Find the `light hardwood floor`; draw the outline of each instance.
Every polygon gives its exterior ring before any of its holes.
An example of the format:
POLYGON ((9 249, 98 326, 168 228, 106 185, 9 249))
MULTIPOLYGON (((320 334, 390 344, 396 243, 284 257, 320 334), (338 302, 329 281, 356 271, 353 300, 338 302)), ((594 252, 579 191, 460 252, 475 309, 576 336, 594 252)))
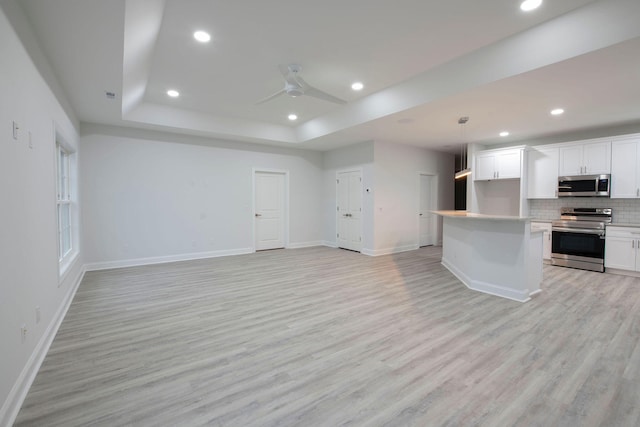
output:
POLYGON ((541 294, 525 305, 468 290, 440 265, 441 248, 431 248, 374 258, 342 250, 318 247, 87 273, 20 412, 16 424, 20 426, 196 426, 433 426, 437 425, 530 426, 639 426, 640 420, 640 279, 546 266, 541 294))

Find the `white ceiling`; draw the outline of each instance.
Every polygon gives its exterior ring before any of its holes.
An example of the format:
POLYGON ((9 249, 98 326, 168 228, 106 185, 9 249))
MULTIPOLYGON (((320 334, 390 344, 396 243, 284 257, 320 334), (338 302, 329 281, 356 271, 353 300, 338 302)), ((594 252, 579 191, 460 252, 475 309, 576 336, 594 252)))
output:
POLYGON ((149 128, 228 139, 319 150, 326 150, 366 140, 381 140, 455 151, 459 142, 502 143, 592 128, 640 121, 640 3, 635 0, 545 0, 541 8, 528 14, 519 10, 519 0, 321 0, 255 0, 235 1, 183 0, 19 0, 30 23, 79 120, 85 122, 149 128), (344 106, 305 96, 297 98, 282 96, 259 106, 255 102, 281 89, 284 84, 277 66, 296 62, 303 66, 302 75, 308 83, 349 102, 344 106), (200 28, 212 33, 212 42, 203 45, 193 40, 192 33, 200 28), (471 116, 463 136, 457 121, 463 115, 471 116), (567 110, 562 117, 550 117, 549 109, 560 106, 567 110), (358 79, 366 85, 362 92, 352 92, 349 85, 358 79), (166 96, 167 89, 176 88, 182 95, 175 100, 166 96), (300 117, 294 124, 286 119, 292 111, 300 117), (105 90, 117 93, 115 101, 106 99, 105 90), (506 139, 496 136, 502 129, 512 132, 506 139))

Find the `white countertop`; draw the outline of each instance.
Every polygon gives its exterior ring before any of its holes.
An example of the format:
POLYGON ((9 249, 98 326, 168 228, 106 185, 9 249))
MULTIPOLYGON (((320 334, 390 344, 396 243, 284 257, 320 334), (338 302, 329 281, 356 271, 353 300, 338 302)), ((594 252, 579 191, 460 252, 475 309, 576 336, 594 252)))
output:
POLYGON ((640 227, 640 224, 635 224, 617 223, 611 223, 606 225, 608 226, 606 227, 640 227))
POLYGON ((521 221, 528 221, 532 219, 529 217, 510 216, 502 215, 491 215, 485 214, 471 213, 466 211, 456 210, 440 210, 436 211, 432 211, 432 213, 445 217, 464 218, 474 219, 493 220, 521 221))

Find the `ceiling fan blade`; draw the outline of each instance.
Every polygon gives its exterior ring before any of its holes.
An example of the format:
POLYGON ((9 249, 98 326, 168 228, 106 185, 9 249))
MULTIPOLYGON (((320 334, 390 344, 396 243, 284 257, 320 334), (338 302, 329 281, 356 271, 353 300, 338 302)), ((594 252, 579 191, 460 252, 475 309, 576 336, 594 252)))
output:
POLYGON ((304 91, 304 94, 313 97, 335 103, 340 104, 345 104, 348 102, 311 86, 307 83, 300 77, 296 77, 297 82, 301 85, 304 91))
POLYGON ((285 93, 285 91, 286 90, 282 89, 277 92, 269 96, 258 101, 255 105, 259 105, 267 102, 285 93))

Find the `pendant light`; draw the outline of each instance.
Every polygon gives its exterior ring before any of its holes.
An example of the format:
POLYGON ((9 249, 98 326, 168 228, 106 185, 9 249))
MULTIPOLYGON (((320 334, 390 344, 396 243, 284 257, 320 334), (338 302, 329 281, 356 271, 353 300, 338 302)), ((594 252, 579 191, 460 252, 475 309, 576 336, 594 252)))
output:
POLYGON ((462 169, 455 173, 455 180, 460 179, 467 176, 471 174, 471 169, 467 165, 467 145, 465 137, 465 125, 468 121, 470 117, 464 116, 458 120, 458 124, 461 125, 461 138, 462 142, 461 153, 461 165, 462 169))

